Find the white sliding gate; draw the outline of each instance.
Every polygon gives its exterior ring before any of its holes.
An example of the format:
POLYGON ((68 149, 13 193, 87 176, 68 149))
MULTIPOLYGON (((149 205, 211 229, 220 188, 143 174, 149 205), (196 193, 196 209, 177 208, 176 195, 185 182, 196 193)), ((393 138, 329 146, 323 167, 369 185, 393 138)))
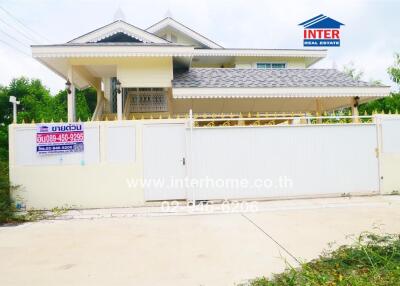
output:
POLYGON ((379 191, 379 183, 378 160, 376 156, 377 141, 376 124, 330 124, 332 125, 235 127, 194 128, 192 132, 192 141, 190 171, 190 178, 198 181, 197 186, 188 191, 188 199, 204 200, 211 199, 230 199, 284 197, 328 195, 337 195, 351 193, 371 193, 379 191))

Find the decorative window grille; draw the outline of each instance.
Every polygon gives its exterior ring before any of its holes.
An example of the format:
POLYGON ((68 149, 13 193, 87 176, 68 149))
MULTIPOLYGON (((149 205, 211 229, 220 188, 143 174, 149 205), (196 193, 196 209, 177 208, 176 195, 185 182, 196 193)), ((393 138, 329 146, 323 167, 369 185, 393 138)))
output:
POLYGON ((164 112, 168 111, 167 96, 167 91, 162 88, 129 88, 127 91, 127 97, 130 97, 126 101, 127 104, 129 104, 129 112, 141 113, 150 112, 164 112))

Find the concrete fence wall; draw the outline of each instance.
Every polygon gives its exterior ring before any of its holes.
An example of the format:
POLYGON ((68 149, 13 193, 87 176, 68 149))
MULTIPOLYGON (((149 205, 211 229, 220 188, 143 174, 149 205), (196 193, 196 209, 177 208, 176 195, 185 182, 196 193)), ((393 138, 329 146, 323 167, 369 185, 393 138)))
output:
POLYGON ((101 207, 123 207, 143 205, 148 200, 177 199, 225 199, 266 198, 354 194, 391 193, 400 190, 400 120, 400 116, 378 116, 372 124, 345 124, 313 125, 191 128, 187 119, 84 122, 85 139, 84 152, 64 154, 40 155, 36 153, 36 124, 15 124, 9 126, 10 160, 10 179, 12 184, 18 187, 12 192, 15 200, 31 209, 50 209, 54 207, 94 208, 101 207), (272 181, 273 187, 257 188, 252 185, 245 188, 196 185, 180 190, 164 188, 155 192, 153 187, 139 184, 133 185, 128 182, 145 180, 154 177, 166 179, 176 174, 187 179, 200 179, 219 180, 245 178, 251 184, 257 179, 267 179, 272 181), (287 178, 289 186, 275 186, 287 178))
POLYGON ((380 170, 381 188, 381 192, 387 194, 396 193, 400 193, 400 117, 388 115, 386 116, 381 116, 377 118, 378 132, 378 139, 380 154, 379 158, 380 160, 380 170))
POLYGON ((85 141, 85 147, 84 152, 47 155, 37 155, 36 150, 36 124, 14 124, 9 127, 10 173, 10 180, 13 185, 18 187, 13 193, 15 200, 22 203, 28 208, 41 209, 50 209, 56 207, 90 208, 107 207, 124 207, 144 204, 144 192, 142 186, 131 186, 127 185, 127 179, 139 179, 143 177, 142 138, 142 128, 146 121, 104 121, 84 123, 85 141))

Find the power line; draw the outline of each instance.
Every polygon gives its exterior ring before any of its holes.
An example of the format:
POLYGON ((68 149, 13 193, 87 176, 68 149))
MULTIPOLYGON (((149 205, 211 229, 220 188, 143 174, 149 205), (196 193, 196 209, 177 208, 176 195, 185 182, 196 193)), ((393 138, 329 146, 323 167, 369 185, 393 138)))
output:
POLYGON ((33 38, 32 37, 27 35, 24 31, 18 29, 14 26, 8 23, 2 19, 0 17, 0 21, 5 24, 12 29, 13 29, 18 32, 27 39, 34 42, 38 43, 38 41, 33 38))
POLYGON ((11 44, 7 42, 2 40, 1 38, 0 41, 1 42, 6 45, 25 55, 29 57, 30 59, 31 57, 32 56, 27 53, 18 48, 11 44))
POLYGON ((29 44, 23 42, 11 35, 6 32, 0 28, 0 32, 1 32, 7 36, 20 44, 25 47, 28 46, 29 48, 29 44))
POLYGON ((49 39, 37 32, 33 30, 27 26, 17 18, 14 16, 8 11, 4 8, 0 6, 0 9, 4 11, 6 13, 21 25, 27 29, 28 30, 35 34, 44 39, 48 42, 52 42, 49 39))
POLYGON ((268 237, 276 244, 281 248, 291 257, 297 262, 300 264, 302 263, 287 249, 270 235, 258 225, 256 223, 243 213, 240 214, 251 223, 263 233, 268 237))

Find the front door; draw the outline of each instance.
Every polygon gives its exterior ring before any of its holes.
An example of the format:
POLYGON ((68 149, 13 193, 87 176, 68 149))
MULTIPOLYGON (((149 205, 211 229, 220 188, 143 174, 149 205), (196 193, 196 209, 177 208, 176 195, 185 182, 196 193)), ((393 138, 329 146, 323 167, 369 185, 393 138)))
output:
POLYGON ((184 124, 156 124, 152 125, 145 125, 143 131, 143 151, 144 173, 144 181, 145 201, 160 200, 167 200, 186 199, 186 190, 184 180, 186 173, 186 157, 185 159, 186 147, 185 128, 184 124))

